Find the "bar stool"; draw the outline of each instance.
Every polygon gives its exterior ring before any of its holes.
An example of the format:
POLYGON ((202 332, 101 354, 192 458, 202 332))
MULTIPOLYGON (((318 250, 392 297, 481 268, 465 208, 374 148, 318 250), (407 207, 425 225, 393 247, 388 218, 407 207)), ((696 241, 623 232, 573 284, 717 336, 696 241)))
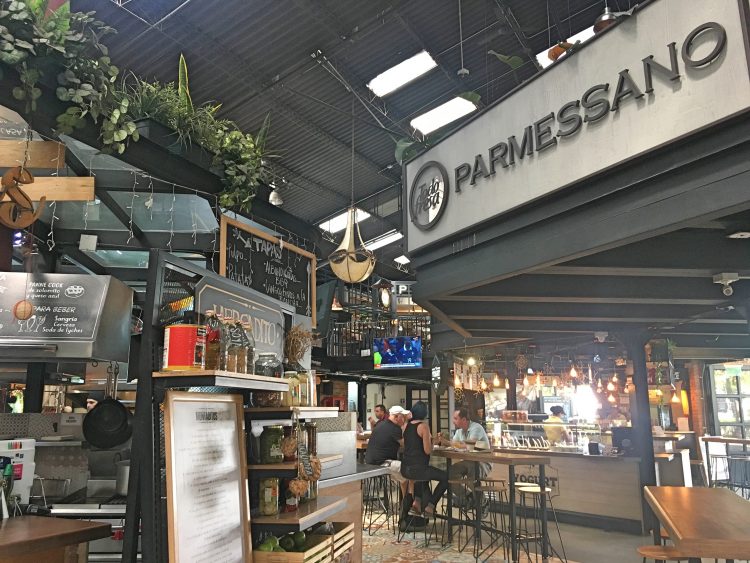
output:
POLYGON ((367 531, 368 535, 372 535, 385 524, 386 529, 390 529, 392 521, 395 521, 396 505, 393 498, 393 483, 390 475, 380 475, 366 479, 363 488, 363 501, 364 507, 362 523, 363 529, 367 531))
MULTIPOLYGON (((474 524, 476 517, 475 502, 469 497, 475 493, 473 481, 468 479, 449 479, 448 483, 449 487, 448 494, 454 494, 454 487, 461 487, 466 493, 464 496, 464 501, 460 503, 456 502, 458 497, 454 496, 453 508, 458 510, 458 539, 457 548, 459 552, 463 552, 475 535, 475 529, 474 524)), ((453 526, 449 520, 448 525, 453 526)))
POLYGON ((526 552, 530 557, 529 548, 529 543, 541 543, 541 529, 540 525, 541 513, 541 505, 540 498, 541 494, 545 494, 547 504, 553 516, 554 525, 556 529, 562 552, 562 556, 554 549, 548 539, 550 549, 558 558, 567 563, 567 559, 557 517, 552 500, 550 488, 544 487, 543 493, 539 485, 526 485, 517 488, 520 494, 521 516, 523 519, 523 527, 519 522, 518 531, 526 537, 522 537, 521 541, 526 544, 526 552), (532 519, 532 529, 530 534, 528 523, 528 515, 531 511, 532 519), (527 501, 530 496, 532 504, 530 510, 527 501))
POLYGON ((646 546, 641 546, 637 548, 637 552, 643 559, 643 563, 646 563, 647 559, 652 559, 655 561, 687 561, 692 557, 680 551, 676 548, 671 546, 663 546, 650 545, 646 546))
POLYGON ((482 540, 480 537, 480 545, 477 555, 486 558, 490 556, 502 546, 505 560, 509 558, 509 545, 505 542, 508 532, 506 525, 505 513, 509 513, 509 501, 508 488, 505 480, 483 479, 477 490, 485 497, 482 505, 487 507, 487 511, 480 516, 483 520, 495 533, 490 533, 490 541, 487 547, 483 548, 482 540))
MULTIPOLYGON (((402 501, 402 508, 397 529, 397 543, 401 542, 407 533, 411 530, 416 538, 415 524, 419 523, 418 519, 427 520, 423 529, 424 537, 424 544, 420 547, 428 547, 430 543, 430 538, 434 535, 437 540, 437 529, 435 516, 445 511, 442 508, 444 504, 442 501, 436 508, 432 518, 432 525, 429 527, 430 517, 426 514, 417 513, 410 508, 414 500, 414 496, 408 493, 402 501)), ((415 486, 420 483, 427 489, 429 495, 431 492, 430 481, 410 480, 409 484, 415 486)))

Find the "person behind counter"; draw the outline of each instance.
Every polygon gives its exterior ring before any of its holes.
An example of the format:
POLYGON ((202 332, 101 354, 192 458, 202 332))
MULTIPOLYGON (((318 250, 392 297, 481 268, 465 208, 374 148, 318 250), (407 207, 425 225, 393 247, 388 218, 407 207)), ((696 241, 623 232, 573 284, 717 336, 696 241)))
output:
POLYGON ((545 421, 545 425, 544 430, 548 441, 553 445, 560 443, 566 443, 570 441, 570 437, 563 425, 566 423, 562 417, 564 416, 564 410, 560 405, 555 405, 550 408, 551 415, 545 421))
POLYGON ((397 405, 390 408, 388 418, 376 426, 369 439, 365 456, 365 463, 374 465, 388 466, 391 477, 398 481, 402 490, 402 494, 406 494, 407 479, 401 475, 401 463, 398 459, 399 450, 403 445, 403 427, 406 422, 406 417, 412 413, 397 405))
POLYGON ((370 429, 374 430, 376 426, 387 418, 387 412, 386 408, 383 404, 379 404, 374 407, 375 418, 371 417, 367 418, 370 425, 370 429))
POLYGON ((401 518, 402 523, 406 521, 406 515, 410 508, 418 513, 423 513, 429 516, 433 514, 436 506, 448 488, 448 476, 445 471, 429 465, 430 457, 432 450, 432 438, 429 425, 425 421, 428 411, 427 405, 423 401, 419 401, 411 407, 412 420, 407 423, 404 432, 404 451, 401 469, 402 476, 415 482, 415 490, 414 497, 409 494, 405 495, 402 507, 401 518), (430 480, 438 482, 430 496, 427 484, 430 480))

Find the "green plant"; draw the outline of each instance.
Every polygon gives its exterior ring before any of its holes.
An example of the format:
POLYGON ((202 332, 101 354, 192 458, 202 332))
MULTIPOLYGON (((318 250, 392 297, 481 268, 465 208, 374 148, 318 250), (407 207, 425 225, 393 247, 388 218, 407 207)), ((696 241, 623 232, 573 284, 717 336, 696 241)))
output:
POLYGON ((101 38, 115 30, 94 19, 94 12, 70 12, 67 3, 55 10, 48 9, 48 0, 3 0, 0 4, 0 61, 17 71, 22 85, 11 92, 15 98, 26 102, 26 112, 34 112, 42 91, 36 84, 48 77, 56 77, 58 86, 55 92, 58 99, 71 105, 57 117, 57 128, 59 133, 70 133, 76 128, 84 126, 86 116, 100 125, 100 135, 107 150, 123 153, 129 139, 133 139, 136 132, 135 124, 127 116, 127 103, 116 94, 115 82, 119 72, 117 67, 111 63, 106 46, 101 43, 101 38))

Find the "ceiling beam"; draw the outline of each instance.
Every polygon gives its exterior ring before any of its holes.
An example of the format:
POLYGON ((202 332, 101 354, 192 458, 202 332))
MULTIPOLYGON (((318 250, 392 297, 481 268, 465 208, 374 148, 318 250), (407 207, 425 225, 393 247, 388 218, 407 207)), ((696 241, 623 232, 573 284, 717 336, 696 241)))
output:
POLYGON ((675 299, 639 298, 596 297, 526 296, 473 295, 454 295, 440 298, 439 302, 491 302, 514 303, 567 303, 590 304, 610 304, 663 305, 719 306, 726 303, 726 299, 675 299))
POLYGON ((549 275, 595 276, 655 277, 674 278, 696 277, 701 278, 711 278, 717 271, 712 269, 686 268, 651 268, 617 267, 573 266, 553 266, 535 270, 533 273, 549 275))

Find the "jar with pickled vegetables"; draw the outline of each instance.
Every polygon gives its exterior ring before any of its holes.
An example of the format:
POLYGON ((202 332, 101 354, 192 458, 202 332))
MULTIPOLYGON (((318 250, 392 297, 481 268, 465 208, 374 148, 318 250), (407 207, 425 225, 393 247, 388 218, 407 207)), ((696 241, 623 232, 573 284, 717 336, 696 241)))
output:
POLYGON ((271 425, 264 428, 260 438, 260 459, 262 464, 270 464, 281 463, 285 460, 282 448, 282 441, 284 437, 283 426, 279 425, 271 425))
POLYGON ((279 511, 279 478, 265 478, 260 480, 259 485, 259 509, 262 514, 268 516, 278 515, 279 511))

